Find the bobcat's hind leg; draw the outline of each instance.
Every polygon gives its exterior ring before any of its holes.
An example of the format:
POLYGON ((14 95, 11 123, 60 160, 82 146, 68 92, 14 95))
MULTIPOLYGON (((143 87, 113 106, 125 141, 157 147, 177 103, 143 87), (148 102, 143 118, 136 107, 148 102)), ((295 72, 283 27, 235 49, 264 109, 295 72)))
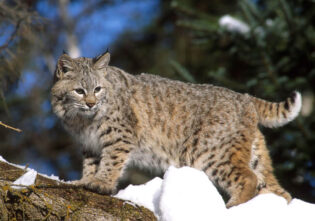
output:
MULTIPOLYGON (((291 195, 285 190, 282 188, 275 177, 271 171, 265 178, 266 187, 265 188, 268 191, 266 192, 271 192, 277 195, 284 197, 287 201, 287 203, 290 203, 292 199, 291 195)), ((260 192, 261 193, 265 192, 264 191, 264 187, 260 192)))
POLYGON ((231 181, 230 186, 227 187, 227 192, 229 193, 230 197, 226 205, 227 208, 238 205, 242 203, 244 203, 253 198, 257 193, 256 189, 257 185, 257 178, 255 174, 249 169, 245 167, 243 168, 237 167, 239 168, 233 167, 235 168, 231 176, 230 175, 231 181))
POLYGON ((224 171, 221 176, 218 176, 215 180, 230 196, 230 198, 225 206, 228 208, 244 203, 256 196, 258 191, 257 192, 258 179, 255 173, 251 169, 249 165, 250 158, 251 152, 252 141, 253 139, 247 131, 239 131, 233 139, 232 137, 226 148, 224 156, 221 163, 217 164, 217 169, 221 174, 222 169, 224 171))
POLYGON ((287 200, 288 204, 292 199, 291 195, 285 190, 283 189, 274 175, 273 172, 272 162, 269 155, 269 152, 266 146, 264 138, 260 131, 259 130, 256 137, 258 138, 256 144, 254 149, 253 147, 253 153, 258 160, 254 164, 253 168, 252 168, 257 175, 257 176, 261 177, 261 181, 264 185, 263 186, 257 185, 261 187, 259 190, 258 188, 259 194, 264 193, 270 193, 270 192, 283 197, 287 200))

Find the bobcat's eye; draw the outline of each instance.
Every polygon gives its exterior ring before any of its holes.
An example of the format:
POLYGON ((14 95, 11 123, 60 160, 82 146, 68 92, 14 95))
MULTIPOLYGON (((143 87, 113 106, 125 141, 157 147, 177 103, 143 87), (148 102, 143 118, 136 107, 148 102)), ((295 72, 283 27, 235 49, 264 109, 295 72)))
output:
POLYGON ((85 94, 84 90, 80 88, 76 89, 75 90, 76 93, 81 95, 85 94))
POLYGON ((69 72, 69 68, 68 68, 64 66, 62 66, 62 72, 65 73, 69 72))
POLYGON ((101 89, 101 87, 99 86, 94 89, 94 93, 98 93, 101 89))

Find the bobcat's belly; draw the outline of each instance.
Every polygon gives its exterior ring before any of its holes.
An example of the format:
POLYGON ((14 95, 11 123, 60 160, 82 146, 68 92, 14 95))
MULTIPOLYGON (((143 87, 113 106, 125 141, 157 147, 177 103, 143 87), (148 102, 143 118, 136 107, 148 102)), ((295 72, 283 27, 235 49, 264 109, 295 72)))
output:
POLYGON ((145 147, 141 147, 138 149, 134 150, 131 154, 130 158, 130 162, 138 167, 151 170, 154 170, 158 172, 163 172, 171 165, 175 166, 179 166, 179 162, 171 157, 166 153, 162 150, 162 147, 149 148, 145 147))

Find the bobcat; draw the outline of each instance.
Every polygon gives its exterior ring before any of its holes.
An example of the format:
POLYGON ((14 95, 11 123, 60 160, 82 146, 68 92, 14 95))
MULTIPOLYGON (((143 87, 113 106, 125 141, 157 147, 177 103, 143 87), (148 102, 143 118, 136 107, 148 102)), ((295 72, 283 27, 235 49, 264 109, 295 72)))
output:
POLYGON ((65 127, 82 145, 84 156, 82 178, 72 183, 105 194, 110 194, 117 191, 117 182, 128 165, 133 164, 146 168, 158 168, 164 170, 173 165, 177 167, 188 166, 204 171, 212 182, 227 193, 230 197, 226 204, 227 208, 246 202, 258 194, 272 192, 283 197, 290 203, 291 195, 281 187, 273 174, 273 169, 263 135, 258 128, 258 124, 268 127, 279 127, 294 119, 298 114, 301 108, 301 94, 294 91, 291 96, 284 101, 279 103, 270 102, 245 94, 238 93, 225 88, 206 84, 194 84, 171 80, 149 74, 131 75, 116 67, 109 66, 110 56, 108 52, 94 59, 82 57, 73 59, 64 53, 58 60, 55 75, 55 81, 51 91, 53 110, 62 121, 65 127))

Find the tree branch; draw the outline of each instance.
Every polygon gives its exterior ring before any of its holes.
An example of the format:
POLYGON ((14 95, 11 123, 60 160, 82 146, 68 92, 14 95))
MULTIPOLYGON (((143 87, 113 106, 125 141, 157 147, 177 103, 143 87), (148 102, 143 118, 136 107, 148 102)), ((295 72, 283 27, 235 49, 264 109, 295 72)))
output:
POLYGON ((5 127, 6 128, 13 130, 17 132, 22 132, 22 130, 17 128, 15 128, 6 124, 5 124, 1 121, 0 120, 0 125, 5 127))
POLYGON ((79 187, 57 181, 38 175, 37 176, 35 185, 29 186, 22 190, 18 190, 11 188, 12 182, 22 175, 25 171, 21 169, 4 162, 0 162, 0 217, 4 220, 56 220, 142 220, 146 221, 157 220, 152 212, 143 207, 133 205, 125 201, 108 196, 94 193, 79 187))

